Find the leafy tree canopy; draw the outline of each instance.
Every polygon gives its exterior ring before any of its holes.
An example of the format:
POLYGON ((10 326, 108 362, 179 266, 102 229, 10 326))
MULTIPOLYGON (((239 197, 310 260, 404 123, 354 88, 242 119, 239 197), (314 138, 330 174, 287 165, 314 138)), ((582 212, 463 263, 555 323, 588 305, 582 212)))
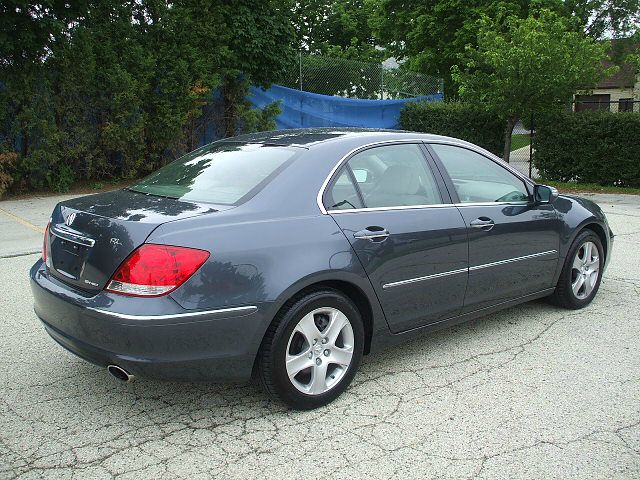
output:
MULTIPOLYGON (((270 124, 264 116, 251 111, 245 99, 250 82, 266 86, 281 78, 294 57, 295 33, 291 23, 292 3, 287 0, 266 0, 259 2, 247 0, 117 0, 43 1, 14 0, 0 3, 0 149, 20 154, 12 162, 11 176, 18 187, 67 189, 74 180, 142 175, 194 146, 208 124, 223 126, 218 134, 232 133, 239 127, 250 129, 270 124), (222 88, 222 98, 214 98, 212 90, 222 88)), ((266 113, 273 116, 275 109, 269 108, 266 113)))
POLYGON ((330 56, 361 60, 379 60, 382 56, 380 49, 375 49, 377 42, 373 29, 373 24, 379 4, 379 0, 350 0, 338 1, 316 0, 297 1, 294 7, 294 23, 299 47, 301 51, 316 54, 322 54, 330 56))
POLYGON ((458 90, 451 80, 451 68, 459 63, 460 55, 464 53, 468 45, 476 46, 478 41, 478 31, 485 16, 493 20, 493 28, 501 32, 508 30, 507 19, 514 17, 523 19, 543 7, 571 20, 570 28, 587 34, 593 38, 600 38, 604 35, 615 36, 625 36, 638 21, 640 9, 640 0, 405 0, 380 0, 375 30, 382 44, 396 57, 407 60, 409 67, 414 70, 440 76, 445 79, 445 89, 448 96, 456 96, 458 90))
POLYGON ((507 18, 502 31, 496 27, 495 20, 485 17, 480 22, 477 47, 468 46, 465 52, 463 66, 454 68, 454 79, 460 86, 460 98, 482 105, 506 119, 505 140, 505 160, 508 160, 512 130, 518 119, 532 111, 543 112, 555 108, 570 99, 577 90, 596 84, 607 72, 603 72, 601 62, 605 55, 607 47, 606 42, 599 42, 573 29, 570 21, 547 9, 543 9, 538 13, 523 19, 513 16, 507 18))

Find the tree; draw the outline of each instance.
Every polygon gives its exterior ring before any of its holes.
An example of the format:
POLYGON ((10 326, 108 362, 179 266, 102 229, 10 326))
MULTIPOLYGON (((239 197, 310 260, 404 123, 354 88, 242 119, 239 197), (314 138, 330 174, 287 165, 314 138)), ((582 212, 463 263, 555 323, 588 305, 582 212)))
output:
POLYGON ((288 0, 268 0, 258 3, 247 0, 82 0, 75 2, 52 0, 45 2, 16 0, 0 4, 0 184, 7 185, 9 176, 15 187, 66 190, 78 179, 104 179, 140 176, 195 147, 204 130, 213 123, 222 124, 222 134, 232 135, 238 127, 245 130, 269 127, 277 110, 274 105, 260 113, 252 111, 245 99, 250 81, 266 86, 282 77, 288 65, 293 62, 294 31, 291 25, 292 3, 288 0), (226 105, 213 93, 220 89, 226 105))
POLYGON ((571 97, 578 90, 592 87, 605 75, 613 72, 603 72, 602 63, 608 45, 604 42, 598 42, 573 29, 569 21, 549 10, 543 9, 537 15, 522 19, 510 16, 505 23, 507 32, 503 33, 496 29, 494 20, 483 18, 478 35, 477 47, 469 46, 463 59, 462 66, 454 69, 454 79, 460 84, 460 94, 463 99, 482 105, 505 119, 505 148, 503 157, 505 161, 509 160, 512 130, 521 117, 530 112, 541 112, 556 108, 571 97))
POLYGON ((296 1, 293 11, 293 20, 299 49, 310 54, 322 54, 330 56, 363 61, 377 61, 381 59, 383 53, 376 48, 377 40, 374 34, 372 21, 375 17, 379 4, 379 0, 349 0, 339 1, 317 0, 296 1))
POLYGON ((222 72, 222 93, 224 104, 224 114, 225 136, 235 136, 241 112, 246 111, 245 101, 250 83, 265 87, 285 77, 291 65, 295 63, 295 34, 292 22, 292 3, 287 0, 264 0, 257 2, 250 0, 232 0, 224 3, 224 16, 227 22, 226 30, 231 33, 227 48, 229 53, 222 72))
POLYGON ((460 56, 468 45, 477 46, 477 32, 482 18, 486 17, 494 19, 494 27, 502 31, 505 20, 512 17, 525 18, 530 14, 532 4, 559 5, 557 0, 381 0, 376 30, 382 44, 389 52, 398 58, 406 60, 406 65, 412 70, 444 78, 446 97, 457 97, 457 86, 452 82, 451 71, 452 67, 458 64, 460 56))
POLYGON ((508 28, 507 19, 515 17, 523 19, 540 9, 545 8, 573 21, 567 27, 577 32, 583 32, 596 39, 600 39, 604 36, 625 36, 640 20, 640 0, 381 0, 377 17, 374 21, 376 34, 382 46, 399 59, 406 59, 406 65, 412 70, 438 76, 445 80, 445 95, 450 98, 457 96, 458 89, 451 77, 451 68, 459 63, 459 59, 469 44, 474 47, 478 45, 478 32, 484 17, 493 19, 493 28, 505 34, 508 28))
POLYGON ((579 24, 590 37, 601 38, 606 35, 616 38, 628 36, 640 24, 640 0, 564 0, 564 6, 566 13, 579 19, 579 24))

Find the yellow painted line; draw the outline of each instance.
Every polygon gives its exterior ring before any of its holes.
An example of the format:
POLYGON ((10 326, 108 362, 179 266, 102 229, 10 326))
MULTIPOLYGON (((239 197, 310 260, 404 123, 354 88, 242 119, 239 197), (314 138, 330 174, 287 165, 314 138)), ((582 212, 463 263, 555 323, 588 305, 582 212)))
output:
POLYGON ((28 221, 1 208, 0 207, 0 212, 4 214, 8 217, 15 221, 32 230, 39 233, 44 234, 44 228, 35 225, 28 221))

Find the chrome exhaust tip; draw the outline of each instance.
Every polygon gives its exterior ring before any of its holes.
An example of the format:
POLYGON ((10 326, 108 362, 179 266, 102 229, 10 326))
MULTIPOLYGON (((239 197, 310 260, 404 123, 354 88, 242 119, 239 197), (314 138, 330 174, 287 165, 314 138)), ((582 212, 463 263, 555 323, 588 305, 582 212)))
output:
POLYGON ((114 365, 109 365, 107 368, 108 373, 117 379, 126 383, 130 383, 135 380, 135 376, 131 374, 121 367, 114 365))

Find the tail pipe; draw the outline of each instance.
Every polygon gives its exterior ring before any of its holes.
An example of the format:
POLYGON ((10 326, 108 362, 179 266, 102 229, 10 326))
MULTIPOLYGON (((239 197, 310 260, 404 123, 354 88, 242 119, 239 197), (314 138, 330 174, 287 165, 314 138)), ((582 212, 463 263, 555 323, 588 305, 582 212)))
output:
POLYGON ((109 365, 107 368, 108 373, 109 373, 114 377, 119 380, 127 383, 131 383, 135 380, 135 376, 124 369, 116 365, 109 365))

